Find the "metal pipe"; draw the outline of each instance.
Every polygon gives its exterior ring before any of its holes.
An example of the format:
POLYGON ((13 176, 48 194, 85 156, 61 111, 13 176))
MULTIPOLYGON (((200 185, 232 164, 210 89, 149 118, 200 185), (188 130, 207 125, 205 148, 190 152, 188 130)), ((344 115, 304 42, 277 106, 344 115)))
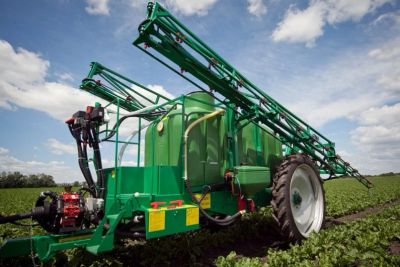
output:
MULTIPOLYGON (((133 138, 134 137, 137 135, 140 130, 143 130, 147 128, 150 124, 146 124, 140 129, 134 130, 131 134, 125 141, 122 147, 121 148, 118 159, 118 166, 121 166, 122 162, 122 159, 125 152, 126 147, 128 146, 133 138)), ((140 148, 138 148, 138 153, 140 153, 140 148)), ((140 143, 140 140, 139 141, 140 143)))

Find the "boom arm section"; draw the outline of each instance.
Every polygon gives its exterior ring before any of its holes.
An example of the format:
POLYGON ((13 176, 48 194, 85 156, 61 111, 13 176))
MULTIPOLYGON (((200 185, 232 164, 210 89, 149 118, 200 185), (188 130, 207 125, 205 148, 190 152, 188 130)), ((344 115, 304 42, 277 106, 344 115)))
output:
POLYGON ((139 37, 134 41, 134 45, 193 84, 203 90, 203 88, 183 73, 187 72, 208 86, 210 90, 218 92, 238 108, 238 119, 245 118, 264 125, 271 129, 277 138, 282 141, 290 152, 304 152, 313 158, 321 172, 332 176, 337 175, 349 175, 354 177, 369 189, 373 185, 348 163, 342 160, 335 152, 335 144, 288 110, 251 82, 209 47, 158 3, 149 2, 147 9, 147 19, 142 22, 139 27, 139 37), (180 67, 180 72, 170 65, 146 49, 150 47, 180 67))
MULTIPOLYGON (((125 77, 122 75, 96 62, 92 62, 90 71, 87 78, 83 79, 80 88, 109 102, 115 104, 119 100, 119 106, 130 112, 141 110, 149 106, 153 106, 161 104, 170 100, 170 99, 159 93, 137 82, 125 77), (98 77, 103 79, 101 80, 94 80, 98 77)), ((156 109, 159 111, 165 111, 163 107, 156 109)), ((147 119, 151 120, 154 119, 151 114, 147 119)))

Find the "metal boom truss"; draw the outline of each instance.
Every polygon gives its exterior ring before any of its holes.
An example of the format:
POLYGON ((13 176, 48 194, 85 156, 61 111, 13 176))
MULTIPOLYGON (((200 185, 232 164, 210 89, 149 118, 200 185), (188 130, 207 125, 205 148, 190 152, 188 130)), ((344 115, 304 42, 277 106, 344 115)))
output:
POLYGON ((203 90, 204 88, 183 73, 187 72, 208 86, 210 90, 218 92, 238 108, 239 118, 245 118, 264 125, 271 129, 275 135, 286 147, 291 152, 302 152, 311 156, 322 174, 330 174, 332 178, 338 175, 348 175, 354 177, 368 188, 372 187, 371 183, 347 162, 335 153, 335 144, 316 130, 292 113, 260 89, 209 47, 158 3, 149 2, 147 9, 147 18, 139 25, 139 35, 133 44, 143 51, 193 84, 203 90), (180 71, 146 49, 150 47, 180 67, 180 71))

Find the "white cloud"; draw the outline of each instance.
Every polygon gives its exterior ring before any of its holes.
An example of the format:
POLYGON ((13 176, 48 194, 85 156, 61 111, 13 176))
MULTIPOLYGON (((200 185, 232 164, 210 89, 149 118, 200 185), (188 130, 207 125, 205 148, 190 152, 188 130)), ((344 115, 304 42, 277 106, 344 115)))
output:
POLYGON ((376 26, 377 25, 383 23, 387 23, 387 22, 391 23, 391 22, 396 26, 400 25, 400 11, 396 11, 394 12, 389 12, 381 15, 372 22, 372 25, 376 26))
POLYGON ((46 81, 46 76, 50 65, 49 61, 43 59, 40 55, 21 48, 14 49, 8 42, 0 39, 0 108, 12 110, 16 109, 15 105, 26 108, 34 109, 45 112, 52 117, 60 120, 64 120, 77 110, 82 109, 87 105, 95 102, 97 98, 63 83, 46 81))
MULTIPOLYGON (((190 16, 194 15, 203 16, 208 14, 208 10, 219 0, 161 0, 160 3, 165 7, 170 10, 174 13, 178 13, 186 16, 190 16)), ((139 8, 141 9, 147 6, 147 0, 130 0, 131 6, 134 8, 139 8)))
POLYGON ((392 0, 361 0, 357 1, 351 0, 330 0, 326 1, 327 8, 327 20, 329 24, 340 23, 349 20, 358 21, 367 14, 373 12, 379 7, 386 3, 392 2, 392 0))
POLYGON ((400 124, 400 103, 391 106, 387 105, 385 105, 381 107, 374 107, 367 110, 361 113, 362 114, 358 117, 358 121, 363 125, 367 126, 371 126, 381 124, 386 126, 397 125, 395 124, 400 124))
POLYGON ((3 155, 8 153, 10 151, 8 149, 1 147, 0 148, 0 155, 3 155))
POLYGON ((48 68, 51 64, 47 61, 42 59, 39 54, 33 53, 22 48, 18 48, 14 51, 13 47, 6 41, 0 40, 0 68, 1 66, 0 79, 2 81, 6 81, 12 85, 23 85, 29 83, 39 83, 43 82, 48 68))
POLYGON ((259 18, 267 13, 267 8, 263 0, 247 0, 248 4, 247 9, 249 13, 259 18))
POLYGON ((387 3, 391 3, 393 0, 361 0, 357 1, 351 0, 310 0, 307 8, 303 10, 300 10, 294 6, 290 6, 286 13, 284 18, 278 25, 272 34, 272 38, 275 42, 284 41, 296 43, 305 43, 309 46, 312 46, 317 38, 323 35, 323 29, 326 24, 332 25, 351 20, 354 21, 358 21, 366 15, 373 12, 378 8, 387 3))
POLYGON ((354 120, 364 111, 376 106, 380 107, 386 103, 395 101, 400 98, 400 86, 399 79, 397 74, 400 68, 400 53, 392 52, 400 46, 400 39, 397 38, 380 45, 373 49, 359 49, 343 52, 342 56, 336 58, 328 64, 323 65, 317 69, 313 69, 311 73, 306 71, 300 72, 300 76, 294 76, 286 82, 281 82, 282 86, 279 91, 285 92, 287 102, 290 109, 312 125, 316 127, 320 127, 325 124, 336 119, 343 118, 354 120), (385 84, 382 83, 385 78, 385 84))
MULTIPOLYGON (((194 15, 201 16, 205 16, 218 0, 159 0, 158 2, 164 7, 168 9, 173 15, 194 16, 194 15)), ((129 12, 129 15, 121 14, 122 21, 119 27, 116 29, 115 34, 117 36, 126 36, 127 33, 130 36, 132 32, 137 31, 138 24, 142 22, 144 14, 146 14, 146 8, 149 1, 147 0, 124 0, 127 4, 129 6, 134 9, 129 12)))
POLYGON ((146 2, 148 1, 144 0, 130 0, 130 5, 134 8, 145 8, 146 6, 146 2))
POLYGON ((368 54, 369 57, 380 60, 390 60, 397 56, 397 59, 400 55, 400 47, 396 46, 393 46, 393 44, 389 44, 389 45, 383 48, 379 48, 371 50, 368 54))
MULTIPOLYGON (((327 65, 323 65, 318 69, 314 69, 311 73, 301 72, 300 76, 292 78, 290 82, 286 83, 278 90, 285 93, 288 108, 311 125, 318 128, 337 119, 345 118, 355 123, 354 129, 350 131, 350 140, 355 149, 347 151, 350 156, 345 158, 364 174, 375 174, 392 171, 400 171, 400 102, 400 87, 398 71, 400 67, 400 53, 396 51, 400 44, 400 39, 397 38, 376 46, 372 49, 363 49, 359 47, 355 50, 345 52, 327 65), (386 78, 387 84, 382 84, 382 77, 386 78), (398 103, 391 105, 386 103, 398 103)), ((339 143, 339 148, 343 149, 342 144, 339 143)), ((327 133, 328 138, 333 133, 327 133)))
POLYGON ((371 50, 368 54, 368 56, 376 61, 385 64, 393 66, 385 71, 381 73, 377 82, 385 88, 390 90, 394 92, 400 93, 400 45, 399 47, 400 39, 396 42, 389 42, 381 47, 376 49, 371 50))
POLYGON ((52 138, 51 138, 47 140, 47 145, 50 149, 52 153, 57 155, 70 154, 75 154, 77 153, 76 146, 72 144, 65 144, 61 142, 56 139, 52 138))
POLYGON ((86 7, 85 8, 86 12, 92 15, 109 15, 109 8, 108 3, 109 5, 109 0, 86 0, 88 6, 86 7))
POLYGON ((61 81, 70 82, 74 81, 74 79, 71 73, 68 73, 67 72, 63 73, 57 74, 57 77, 61 80, 59 81, 63 82, 61 81))
MULTIPOLYGON (((160 85, 147 85, 147 88, 167 98, 172 99, 175 97, 160 85)), ((135 90, 139 92, 145 96, 153 101, 157 100, 156 99, 156 96, 151 93, 140 88, 136 87, 136 89, 135 90)), ((163 99, 160 99, 160 100, 159 104, 167 102, 163 99)))
POLYGON ((71 168, 62 161, 50 161, 46 162, 38 161, 27 161, 21 160, 12 156, 7 149, 0 147, 0 171, 4 171, 9 172, 18 171, 24 174, 32 174, 43 173, 48 174, 53 176, 56 182, 71 182, 77 180, 83 181, 82 176, 78 170, 80 168, 71 168))
POLYGON ((361 113, 357 120, 360 125, 355 129, 351 131, 351 140, 356 146, 362 156, 364 162, 360 163, 368 173, 379 173, 393 171, 400 171, 400 103, 392 105, 385 105, 381 107, 373 107, 361 113))
POLYGON ((165 0, 166 7, 172 9, 173 12, 177 12, 182 14, 183 15, 187 16, 196 15, 203 16, 208 14, 208 10, 218 1, 216 0, 165 0))
MULTIPOLYGON (((208 14, 208 10, 219 0, 161 0, 157 2, 159 2, 166 8, 170 10, 174 13, 178 13, 186 16, 190 16, 194 15, 203 16, 208 14)), ((142 9, 147 6, 148 0, 130 0, 130 3, 133 8, 137 8, 142 9)))
POLYGON ((285 15, 285 18, 279 23, 277 27, 274 31, 272 35, 273 40, 277 42, 279 41, 298 42, 303 42, 307 43, 307 46, 313 46, 315 39, 324 34, 322 29, 325 24, 324 18, 324 11, 321 3, 317 3, 302 11, 297 9, 293 6, 291 6, 285 15))

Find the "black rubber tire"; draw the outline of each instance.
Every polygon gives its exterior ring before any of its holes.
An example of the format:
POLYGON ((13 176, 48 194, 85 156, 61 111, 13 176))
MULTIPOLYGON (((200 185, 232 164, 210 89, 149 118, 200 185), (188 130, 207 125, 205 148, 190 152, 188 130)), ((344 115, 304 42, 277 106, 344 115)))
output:
POLYGON ((310 157, 301 153, 292 155, 286 157, 277 170, 273 179, 273 185, 271 205, 273 209, 273 216, 277 222, 284 238, 291 242, 298 242, 306 238, 299 231, 294 220, 290 204, 291 198, 290 185, 293 173, 299 165, 306 164, 310 166, 315 172, 318 178, 319 185, 322 187, 323 207, 322 227, 325 217, 325 195, 321 179, 319 173, 310 157))

